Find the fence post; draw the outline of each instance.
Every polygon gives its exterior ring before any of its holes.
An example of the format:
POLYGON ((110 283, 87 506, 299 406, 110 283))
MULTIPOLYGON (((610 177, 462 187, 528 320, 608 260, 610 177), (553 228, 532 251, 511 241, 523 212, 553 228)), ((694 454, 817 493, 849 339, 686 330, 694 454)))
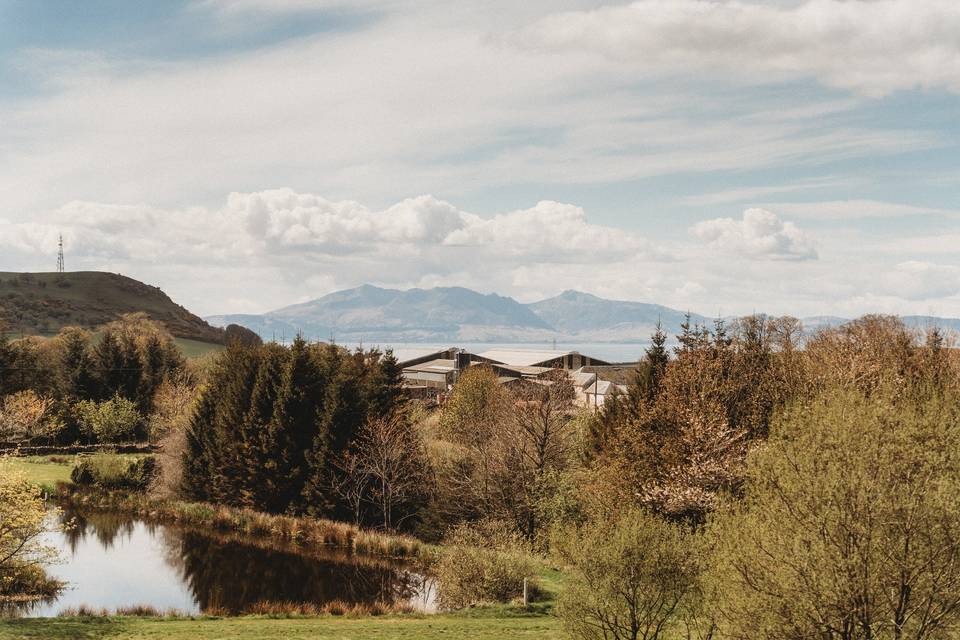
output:
POLYGON ((523 583, 523 607, 527 607, 529 602, 528 595, 528 580, 525 576, 523 583))

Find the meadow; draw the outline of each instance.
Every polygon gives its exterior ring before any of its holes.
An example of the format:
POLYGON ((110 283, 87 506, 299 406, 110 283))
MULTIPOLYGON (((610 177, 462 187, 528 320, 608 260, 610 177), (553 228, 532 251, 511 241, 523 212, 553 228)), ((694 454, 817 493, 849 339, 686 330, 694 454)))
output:
POLYGON ((0 640, 29 639, 60 640, 84 638, 198 640, 210 640, 226 638, 258 640, 281 639, 286 640, 313 639, 350 640, 375 637, 381 640, 435 640, 491 638, 506 640, 537 640, 557 637, 561 633, 558 619, 546 615, 511 612, 499 608, 462 614, 444 614, 428 616, 393 616, 358 618, 332 617, 308 618, 285 618, 259 617, 176 619, 121 617, 99 618, 66 618, 7 620, 0 622, 0 640))

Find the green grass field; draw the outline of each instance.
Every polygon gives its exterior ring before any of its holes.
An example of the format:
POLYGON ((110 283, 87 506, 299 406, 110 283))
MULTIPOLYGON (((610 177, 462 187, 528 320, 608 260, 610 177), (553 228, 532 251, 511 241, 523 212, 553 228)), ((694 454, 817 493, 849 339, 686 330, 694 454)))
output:
MULTIPOLYGON (((15 471, 24 473, 28 480, 51 493, 58 482, 70 482, 70 475, 75 463, 77 456, 73 455, 56 455, 54 456, 35 456, 15 457, 11 456, 0 459, 0 463, 15 471)), ((109 454, 119 456, 131 461, 142 456, 131 454, 109 454)))
POLYGON ((218 353, 226 348, 224 345, 183 338, 175 338, 174 342, 180 349, 186 358, 197 358, 205 356, 212 353, 218 353))
POLYGON ((0 640, 27 639, 46 639, 53 640, 86 638, 204 640, 237 639, 261 640, 280 639, 284 640, 315 639, 346 640, 374 639, 379 640, 471 640, 475 639, 528 640, 557 638, 562 635, 559 621, 554 617, 542 615, 505 615, 498 613, 487 615, 461 615, 411 616, 364 618, 342 618, 334 617, 283 619, 256 617, 190 620, 135 618, 62 618, 38 620, 0 620, 0 640))
POLYGON ((33 456, 29 457, 9 457, 1 461, 15 471, 24 473, 29 481, 51 491, 55 487, 57 482, 69 482, 72 469, 74 465, 75 456, 57 456, 57 458, 65 460, 65 462, 50 462, 50 456, 33 456))

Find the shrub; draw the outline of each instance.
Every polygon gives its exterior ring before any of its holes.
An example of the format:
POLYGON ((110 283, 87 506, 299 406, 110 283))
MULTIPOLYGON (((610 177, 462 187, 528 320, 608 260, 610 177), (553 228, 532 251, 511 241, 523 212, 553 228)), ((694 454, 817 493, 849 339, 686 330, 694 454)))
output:
POLYGON ((495 521, 484 521, 479 523, 458 525, 448 534, 436 565, 436 570, 439 586, 439 605, 446 609, 462 608, 481 604, 509 602, 522 596, 524 579, 533 579, 535 572, 535 564, 523 539, 506 523, 495 521))
POLYGON ((960 397, 938 391, 929 396, 901 385, 888 390, 876 386, 867 397, 862 390, 831 390, 815 401, 795 406, 776 424, 772 440, 750 456, 744 500, 721 512, 712 525, 719 544, 711 570, 717 585, 714 607, 725 638, 953 638, 960 623, 960 473, 960 397))
POLYGON ((77 403, 76 409, 81 427, 89 439, 95 437, 98 442, 116 442, 131 438, 142 421, 142 417, 139 412, 135 403, 123 397, 117 396, 113 398, 99 403, 87 400, 77 403))
POLYGON ((41 544, 42 535, 48 530, 46 522, 47 510, 40 492, 23 475, 0 465, 0 596, 51 596, 60 588, 61 584, 48 578, 42 569, 42 565, 53 558, 54 552, 41 544))
POLYGON ((652 640, 664 637, 694 593, 698 582, 699 569, 696 537, 680 527, 646 511, 631 509, 614 521, 594 522, 556 537, 553 546, 570 571, 558 605, 559 613, 571 635, 581 639, 652 640))
POLYGON ((75 483, 81 485, 93 485, 106 489, 126 489, 140 491, 145 490, 149 485, 156 471, 156 463, 152 457, 148 457, 132 460, 112 454, 99 454, 79 459, 71 473, 71 480, 75 483))

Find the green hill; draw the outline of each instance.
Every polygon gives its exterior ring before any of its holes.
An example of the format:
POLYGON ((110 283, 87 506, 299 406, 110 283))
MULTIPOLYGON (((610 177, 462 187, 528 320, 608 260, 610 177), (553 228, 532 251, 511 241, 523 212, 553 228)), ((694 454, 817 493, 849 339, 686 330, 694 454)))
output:
POLYGON ((152 319, 162 323, 175 337, 207 343, 222 343, 224 339, 223 331, 210 325, 173 301, 158 288, 118 274, 98 272, 50 273, 22 273, 0 272, 0 325, 4 325, 6 331, 13 334, 44 335, 54 334, 66 326, 78 326, 92 329, 114 320, 127 313, 144 312, 152 319))

